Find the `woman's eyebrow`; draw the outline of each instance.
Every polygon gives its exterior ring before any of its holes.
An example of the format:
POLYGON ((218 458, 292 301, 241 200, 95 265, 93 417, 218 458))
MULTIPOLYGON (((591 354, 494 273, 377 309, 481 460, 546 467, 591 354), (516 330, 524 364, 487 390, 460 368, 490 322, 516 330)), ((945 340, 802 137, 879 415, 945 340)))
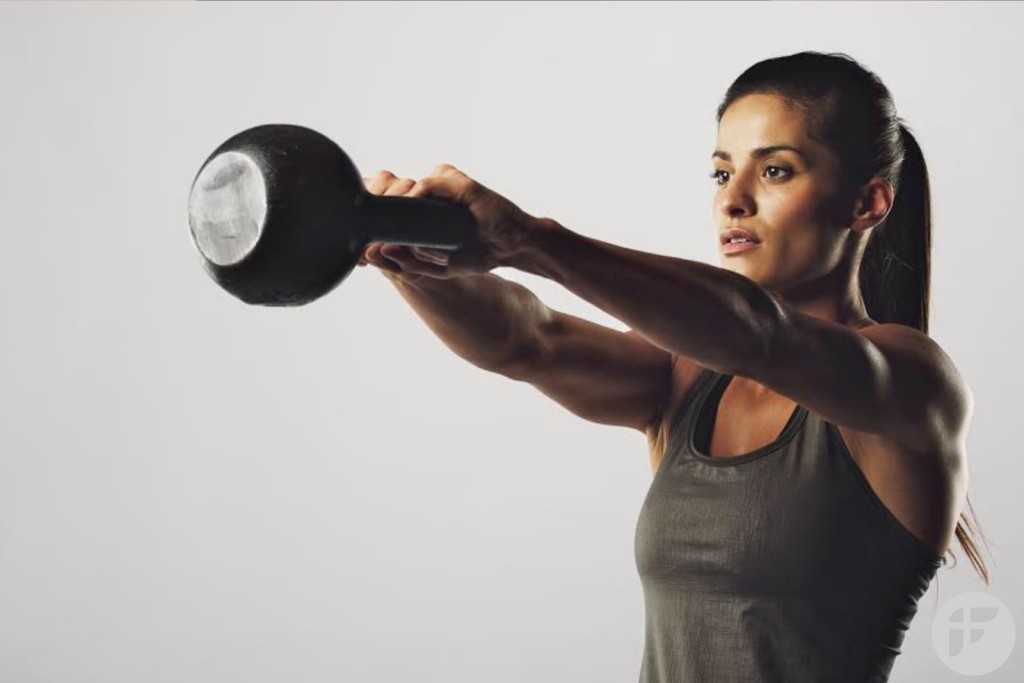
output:
MULTIPOLYGON (((773 145, 754 149, 749 155, 753 158, 762 158, 777 151, 791 151, 802 157, 805 161, 809 161, 808 155, 798 148, 788 145, 773 145)), ((726 161, 731 161, 732 158, 730 154, 721 150, 715 150, 712 155, 712 159, 716 158, 720 158, 726 161)))

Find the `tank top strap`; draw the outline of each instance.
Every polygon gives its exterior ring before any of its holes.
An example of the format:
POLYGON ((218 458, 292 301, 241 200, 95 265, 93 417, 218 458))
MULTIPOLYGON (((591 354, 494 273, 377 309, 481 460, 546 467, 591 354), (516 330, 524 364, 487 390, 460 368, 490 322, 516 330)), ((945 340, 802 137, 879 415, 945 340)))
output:
POLYGON ((686 450, 686 442, 695 427, 699 407, 704 404, 705 399, 714 388, 715 380, 720 374, 708 368, 703 368, 694 380, 669 423, 666 439, 666 445, 663 457, 664 461, 663 465, 667 465, 678 458, 680 452, 686 450))

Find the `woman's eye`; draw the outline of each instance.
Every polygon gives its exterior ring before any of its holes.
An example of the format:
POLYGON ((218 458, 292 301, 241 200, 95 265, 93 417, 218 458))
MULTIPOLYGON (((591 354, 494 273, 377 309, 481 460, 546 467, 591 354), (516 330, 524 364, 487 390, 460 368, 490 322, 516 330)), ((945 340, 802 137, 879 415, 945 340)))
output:
MULTIPOLYGON (((709 177, 718 180, 718 185, 722 185, 720 174, 728 173, 727 171, 721 170, 715 170, 710 173, 709 177)), ((782 171, 786 174, 791 173, 788 169, 776 166, 767 166, 765 170, 769 171, 773 170, 778 171, 782 171)), ((774 179, 778 178, 781 176, 775 175, 768 176, 774 179)))

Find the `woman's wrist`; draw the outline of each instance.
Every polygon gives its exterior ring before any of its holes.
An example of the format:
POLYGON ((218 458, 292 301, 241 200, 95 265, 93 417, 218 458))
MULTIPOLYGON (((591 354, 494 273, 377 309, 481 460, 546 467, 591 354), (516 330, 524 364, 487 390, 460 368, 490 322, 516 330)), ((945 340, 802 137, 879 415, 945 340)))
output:
POLYGON ((509 250, 499 261, 500 266, 509 267, 547 277, 546 271, 544 267, 544 257, 547 242, 558 233, 568 231, 563 226, 553 219, 545 217, 541 218, 532 218, 521 232, 521 238, 513 249, 509 250))

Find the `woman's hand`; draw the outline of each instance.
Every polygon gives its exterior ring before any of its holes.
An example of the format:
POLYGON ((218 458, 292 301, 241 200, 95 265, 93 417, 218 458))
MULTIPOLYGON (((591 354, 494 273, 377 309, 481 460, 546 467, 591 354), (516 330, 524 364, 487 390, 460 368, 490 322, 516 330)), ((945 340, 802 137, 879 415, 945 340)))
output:
MULTIPOLYGON (((357 265, 364 266, 368 263, 379 268, 388 279, 394 282, 412 283, 428 275, 440 277, 448 259, 447 250, 423 248, 377 242, 370 242, 365 247, 357 265)), ((382 196, 409 196, 416 184, 414 180, 406 178, 399 178, 388 171, 380 171, 372 178, 363 178, 367 191, 372 194, 382 196)))
POLYGON ((368 192, 377 195, 443 199, 466 206, 475 220, 478 229, 471 242, 454 251, 373 242, 368 245, 359 261, 360 267, 368 262, 389 274, 409 282, 425 277, 445 279, 470 274, 484 273, 504 264, 507 258, 522 249, 531 234, 542 227, 542 220, 529 215, 508 200, 475 181, 451 165, 441 163, 428 176, 418 181, 397 177, 388 171, 381 171, 372 178, 364 179, 368 192))

